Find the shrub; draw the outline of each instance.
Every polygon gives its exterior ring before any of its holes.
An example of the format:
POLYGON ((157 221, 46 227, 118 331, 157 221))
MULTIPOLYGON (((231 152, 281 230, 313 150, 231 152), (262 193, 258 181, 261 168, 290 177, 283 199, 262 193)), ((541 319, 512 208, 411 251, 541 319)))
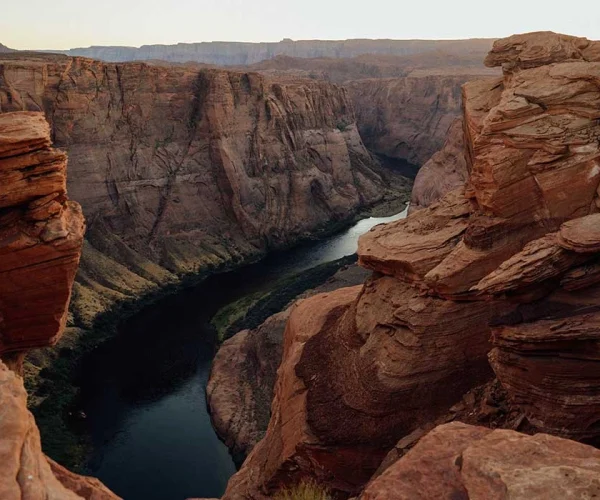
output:
POLYGON ((332 500, 332 499, 327 490, 317 484, 313 481, 304 481, 299 484, 279 491, 275 496, 275 500, 332 500))
POLYGON ((349 124, 343 121, 341 122, 340 122, 336 125, 337 129, 341 132, 345 132, 350 126, 349 124))

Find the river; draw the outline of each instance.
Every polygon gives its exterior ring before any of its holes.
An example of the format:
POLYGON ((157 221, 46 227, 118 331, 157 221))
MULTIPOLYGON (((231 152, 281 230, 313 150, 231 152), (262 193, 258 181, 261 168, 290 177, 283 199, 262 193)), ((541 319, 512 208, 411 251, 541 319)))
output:
POLYGON ((375 225, 406 217, 405 211, 392 217, 363 219, 342 233, 269 256, 260 262, 230 272, 212 276, 199 285, 153 304, 120 325, 119 335, 103 344, 86 359, 82 383, 82 407, 87 416, 86 423, 94 449, 86 470, 126 500, 182 500, 192 497, 221 497, 230 477, 236 469, 228 450, 215 434, 206 405, 205 390, 216 348, 216 334, 209 321, 220 308, 248 294, 263 290, 280 277, 297 273, 356 252, 358 237, 375 225))

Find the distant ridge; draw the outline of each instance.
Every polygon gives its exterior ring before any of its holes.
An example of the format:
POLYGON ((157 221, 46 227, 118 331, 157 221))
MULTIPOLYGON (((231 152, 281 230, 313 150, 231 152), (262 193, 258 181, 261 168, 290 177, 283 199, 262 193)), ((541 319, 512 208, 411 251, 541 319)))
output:
POLYGON ((354 39, 338 41, 307 40, 299 41, 285 39, 279 42, 252 43, 240 42, 218 42, 180 43, 173 45, 145 45, 138 48, 122 46, 94 46, 86 48, 76 48, 64 51, 51 51, 72 56, 82 56, 112 62, 159 60, 182 63, 194 62, 226 66, 253 64, 279 56, 288 56, 302 58, 346 58, 369 54, 406 56, 437 50, 452 54, 465 54, 478 53, 485 55, 491 48, 494 39, 442 40, 382 40, 354 39))
POLYGON ((8 47, 0 43, 0 53, 13 52, 15 52, 15 50, 8 47))

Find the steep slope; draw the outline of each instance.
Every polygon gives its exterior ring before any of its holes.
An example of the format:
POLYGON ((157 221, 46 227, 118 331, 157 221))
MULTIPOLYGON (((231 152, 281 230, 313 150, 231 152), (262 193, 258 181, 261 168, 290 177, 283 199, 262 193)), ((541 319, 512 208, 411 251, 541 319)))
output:
POLYGON ((158 60, 183 63, 196 62, 220 65, 245 65, 255 63, 281 55, 306 58, 333 57, 351 57, 367 54, 405 55, 440 50, 455 54, 479 53, 481 59, 491 46, 493 39, 450 40, 446 41, 426 40, 381 40, 355 39, 335 41, 306 40, 297 41, 286 39, 280 42, 268 43, 213 42, 193 43, 181 43, 174 45, 146 45, 139 48, 133 47, 124 47, 98 46, 86 48, 77 48, 66 51, 57 51, 72 56, 84 56, 111 62, 158 60))
POLYGON ((80 207, 66 197, 66 154, 51 147, 50 129, 42 113, 10 113, 0 115, 0 406, 0 499, 40 500, 50 498, 64 499, 113 500, 118 499, 97 480, 72 474, 44 456, 41 449, 40 436, 32 415, 27 411, 27 396, 20 375, 22 358, 27 350, 54 344, 63 333, 71 289, 79 260, 83 240, 84 222, 80 207), (3 361, 9 362, 10 371, 3 361))
POLYGON ((298 80, 278 81, 252 73, 139 64, 107 64, 87 59, 28 54, 3 57, 0 61, 0 110, 42 109, 51 123, 55 144, 67 148, 70 159, 69 191, 81 204, 90 226, 79 278, 75 294, 87 304, 77 313, 86 320, 113 299, 134 295, 173 280, 174 275, 197 271, 258 256, 269 249, 285 246, 349 218, 360 208, 379 200, 384 192, 382 179, 371 169, 374 165, 357 132, 352 105, 343 89, 325 82, 298 80))
MULTIPOLYGON (((271 419, 266 437, 257 445, 240 471, 231 479, 225 498, 266 498, 283 486, 311 477, 343 497, 359 494, 397 440, 445 416, 469 389, 494 377, 487 356, 510 400, 534 429, 580 439, 598 438, 599 371, 597 313, 600 308, 596 265, 600 250, 598 226, 600 172, 599 121, 600 43, 551 33, 535 33, 497 41, 486 63, 503 66, 504 78, 470 83, 464 87, 465 154, 470 175, 466 188, 459 188, 428 208, 411 215, 408 219, 377 227, 359 240, 359 264, 375 272, 363 286, 343 289, 302 301, 292 311, 286 327, 283 359, 276 384, 271 419)), ((594 492, 592 483, 585 492, 594 492)))

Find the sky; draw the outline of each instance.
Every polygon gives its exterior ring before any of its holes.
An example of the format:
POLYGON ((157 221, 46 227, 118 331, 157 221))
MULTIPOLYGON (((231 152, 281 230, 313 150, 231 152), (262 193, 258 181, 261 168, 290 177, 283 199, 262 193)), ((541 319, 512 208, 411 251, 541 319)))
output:
POLYGON ((303 39, 389 38, 400 39, 447 39, 485 37, 501 37, 530 31, 549 30, 600 40, 600 0, 354 0, 24 0, 3 0, 0 16, 0 43, 15 49, 64 49, 94 45, 117 45, 138 46, 146 44, 171 44, 181 42, 220 41, 278 41, 284 38, 303 39))

